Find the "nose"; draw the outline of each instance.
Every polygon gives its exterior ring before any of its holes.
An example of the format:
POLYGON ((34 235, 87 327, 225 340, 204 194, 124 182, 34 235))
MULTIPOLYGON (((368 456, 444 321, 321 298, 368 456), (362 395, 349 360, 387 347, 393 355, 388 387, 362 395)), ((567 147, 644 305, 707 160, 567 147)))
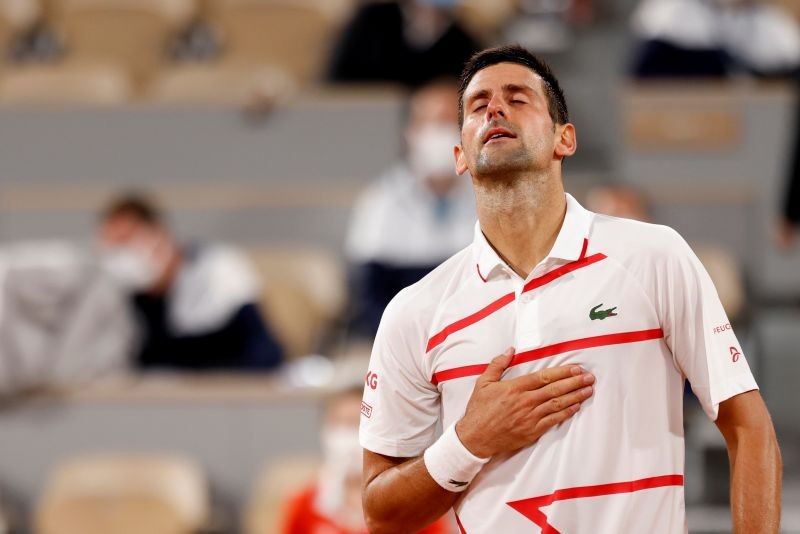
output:
POLYGON ((502 95, 494 94, 487 105, 487 121, 490 121, 495 118, 500 117, 506 118, 506 112, 503 100, 501 96, 502 95))

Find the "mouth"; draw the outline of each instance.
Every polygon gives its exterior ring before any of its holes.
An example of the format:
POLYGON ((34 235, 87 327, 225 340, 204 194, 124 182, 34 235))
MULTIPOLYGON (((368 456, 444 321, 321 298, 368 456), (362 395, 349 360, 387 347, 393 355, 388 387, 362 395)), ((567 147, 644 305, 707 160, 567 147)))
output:
POLYGON ((495 127, 488 130, 484 136, 482 140, 484 145, 501 140, 506 139, 513 139, 517 137, 512 132, 507 129, 499 127, 495 127))

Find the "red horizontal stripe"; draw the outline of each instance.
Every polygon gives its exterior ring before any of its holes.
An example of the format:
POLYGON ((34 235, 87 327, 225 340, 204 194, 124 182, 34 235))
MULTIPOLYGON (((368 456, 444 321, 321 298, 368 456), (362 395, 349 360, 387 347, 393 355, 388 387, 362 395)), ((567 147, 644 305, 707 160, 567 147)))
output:
POLYGON ((598 253, 591 256, 586 257, 564 265, 549 272, 539 277, 530 280, 523 288, 522 293, 527 292, 547 284, 558 278, 576 270, 587 266, 607 258, 603 253, 598 253))
POLYGON ((426 350, 426 353, 431 351, 435 347, 443 342, 451 334, 467 327, 479 321, 514 301, 515 297, 514 291, 496 300, 477 312, 451 324, 429 339, 426 350))
POLYGON ((655 339, 663 338, 663 331, 659 328, 647 330, 603 335, 567 341, 515 354, 510 365, 511 366, 529 362, 559 354, 576 350, 612 345, 630 343, 655 339))
MULTIPOLYGON (((664 334, 661 328, 595 336, 562 342, 515 354, 509 367, 576 350, 630 343, 662 338, 664 334)), ((432 383, 436 385, 448 380, 482 374, 489 364, 476 364, 435 372, 432 378, 432 383)))
MULTIPOLYGON (((515 300, 514 292, 507 294, 491 303, 482 309, 447 326, 429 339, 426 348, 426 353, 445 341, 449 335, 474 324, 492 314, 515 300)), ((558 278, 583 267, 590 265, 606 258, 604 254, 599 253, 588 257, 583 257, 573 262, 566 264, 528 282, 523 288, 522 292, 526 292, 537 288, 549 283, 558 278)), ((478 273, 482 280, 486 281, 481 274, 478 266, 478 273)))
POLYGON ((647 489, 670 486, 679 486, 683 485, 683 475, 665 475, 663 476, 653 477, 631 481, 590 486, 576 487, 558 490, 545 498, 545 503, 539 506, 545 506, 551 504, 556 501, 575 499, 634 492, 647 489))
POLYGON ((489 364, 477 364, 473 365, 460 367, 434 373, 432 379, 432 383, 435 385, 448 380, 470 376, 480 375, 485 371, 489 364))
POLYGON ((542 512, 541 508, 550 505, 555 501, 576 499, 635 492, 643 490, 661 487, 680 486, 684 485, 684 476, 679 474, 652 477, 624 482, 559 489, 548 495, 541 496, 507 503, 513 508, 529 519, 541 528, 542 533, 559 534, 558 530, 549 523, 546 515, 542 512))

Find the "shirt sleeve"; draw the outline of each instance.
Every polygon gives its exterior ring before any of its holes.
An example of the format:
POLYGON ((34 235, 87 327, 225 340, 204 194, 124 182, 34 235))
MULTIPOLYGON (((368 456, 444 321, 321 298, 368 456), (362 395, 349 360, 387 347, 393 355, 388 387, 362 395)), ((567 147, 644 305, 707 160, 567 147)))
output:
POLYGON ((675 363, 687 379, 710 419, 716 420, 720 403, 736 395, 758 388, 745 357, 715 288, 707 272, 687 243, 675 231, 671 231, 670 242, 667 246, 668 252, 661 274, 659 301, 665 340, 672 352, 675 363))
POLYGON ((366 378, 361 414, 360 439, 362 447, 373 452, 393 457, 407 458, 419 456, 434 440, 440 412, 440 397, 438 389, 429 381, 423 368, 424 350, 424 337, 418 323, 420 317, 414 310, 408 288, 400 292, 386 309, 377 333, 366 378))

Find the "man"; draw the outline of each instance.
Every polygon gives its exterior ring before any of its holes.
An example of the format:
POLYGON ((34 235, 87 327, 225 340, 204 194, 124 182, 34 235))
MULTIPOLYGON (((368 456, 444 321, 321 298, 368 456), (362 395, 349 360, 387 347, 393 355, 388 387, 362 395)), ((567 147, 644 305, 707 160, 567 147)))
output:
POLYGON ((467 178, 458 176, 453 167, 451 149, 459 140, 457 109, 458 96, 456 81, 440 80, 424 86, 410 96, 404 133, 406 152, 403 160, 390 168, 361 194, 354 208, 347 237, 346 250, 348 259, 354 267, 353 288, 356 303, 355 324, 357 330, 371 338, 375 335, 383 310, 399 290, 419 280, 445 259, 469 243, 476 216, 471 184, 467 178))
POLYGON ((463 533, 473 534, 530 532, 603 533, 684 533, 682 392, 685 376, 726 439, 731 461, 733 518, 736 532, 778 532, 780 493, 780 456, 771 422, 741 350, 708 277, 685 242, 670 228, 592 214, 563 192, 561 162, 576 151, 576 137, 558 81, 543 63, 520 47, 502 47, 478 53, 466 65, 462 79, 461 143, 455 147, 456 170, 472 174, 479 218, 474 244, 452 257, 418 283, 402 291, 387 308, 374 347, 362 408, 361 442, 365 450, 364 509, 371 533, 410 532, 454 507, 463 533), (437 424, 445 430, 436 440, 437 424))
POLYGON ((171 235, 158 210, 145 198, 133 195, 117 199, 104 211, 99 229, 99 238, 105 250, 107 269, 129 293, 143 329, 138 364, 144 368, 163 367, 190 369, 275 369, 281 362, 282 350, 267 328, 257 307, 259 283, 248 262, 237 250, 222 246, 182 246, 171 235))

